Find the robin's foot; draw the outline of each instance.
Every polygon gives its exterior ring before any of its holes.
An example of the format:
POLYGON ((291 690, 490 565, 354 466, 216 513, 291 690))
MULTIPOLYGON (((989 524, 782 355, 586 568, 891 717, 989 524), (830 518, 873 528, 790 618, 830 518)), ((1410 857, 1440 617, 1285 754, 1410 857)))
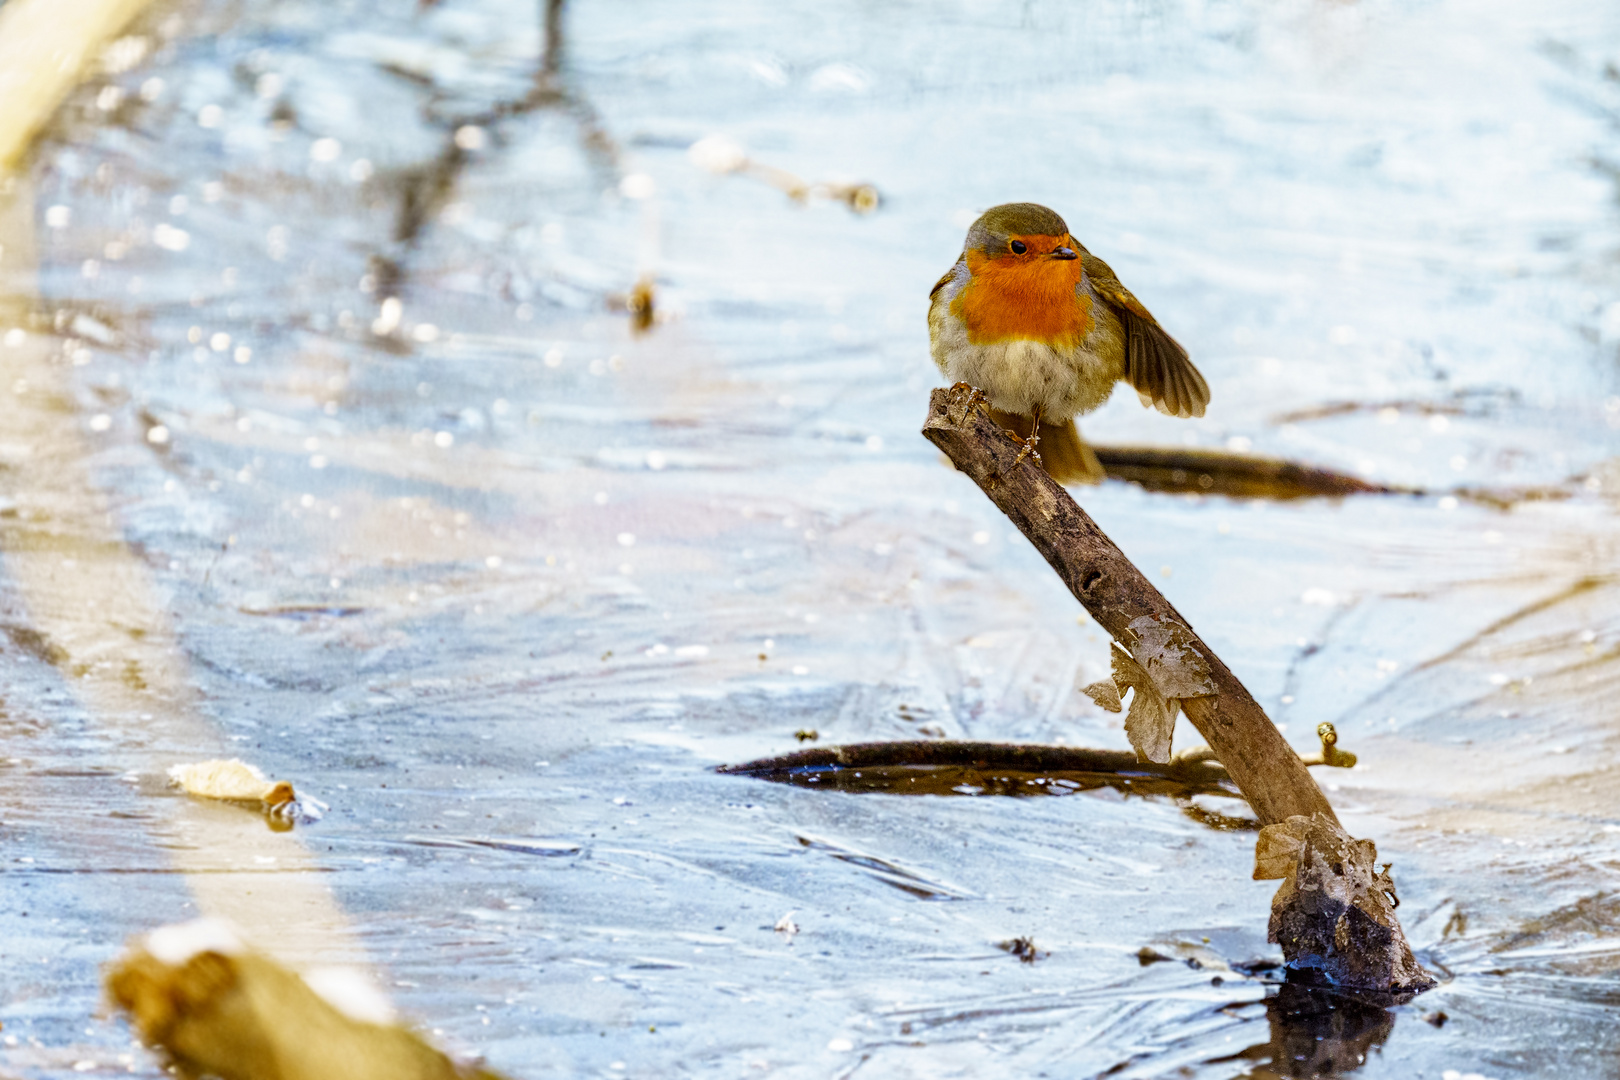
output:
POLYGON ((950 388, 950 392, 958 398, 947 410, 947 417, 953 424, 962 425, 974 408, 987 408, 987 400, 982 390, 964 381, 959 381, 950 388), (958 408, 956 415, 952 415, 952 408, 958 408), (966 392, 965 400, 961 395, 966 392))
POLYGON ((1004 433, 1013 441, 1019 444, 1021 449, 1013 464, 1014 469, 1027 458, 1032 458, 1036 465, 1044 468, 1044 462, 1038 450, 1039 439, 1038 426, 1032 431, 1029 437, 1024 438, 1009 430, 1004 429, 1004 433))
POLYGON ((959 381, 951 387, 952 394, 958 394, 965 391, 970 395, 967 404, 970 408, 972 405, 985 404, 987 400, 982 390, 964 381, 959 381))
POLYGON ((1021 437, 1010 431, 1006 433, 1023 447, 1012 465, 1016 468, 1027 457, 1032 457, 1035 463, 1044 469, 1044 462, 1037 448, 1040 442, 1039 433, 1043 409, 1036 405, 1031 416, 1030 434, 1027 438, 1021 437))

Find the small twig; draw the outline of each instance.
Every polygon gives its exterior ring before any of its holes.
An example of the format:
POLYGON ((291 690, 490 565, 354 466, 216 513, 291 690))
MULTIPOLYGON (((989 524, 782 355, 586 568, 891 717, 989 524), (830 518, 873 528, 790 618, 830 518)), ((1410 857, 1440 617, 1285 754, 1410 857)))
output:
POLYGON ((1573 496, 1575 487, 1586 480, 1586 474, 1571 476, 1560 485, 1492 488, 1462 486, 1444 490, 1378 484, 1329 469, 1283 460, 1211 449, 1194 448, 1091 445, 1108 478, 1134 483, 1150 491, 1283 500, 1360 495, 1444 496, 1504 510, 1521 503, 1564 500, 1573 496))
POLYGON ((734 171, 754 176, 781 191, 795 202, 806 203, 815 197, 843 203, 858 214, 867 214, 877 209, 882 199, 875 186, 865 183, 809 182, 786 170, 749 160, 734 171))
POLYGON ((1353 768, 1357 762, 1357 756, 1353 753, 1337 749, 1338 736, 1334 725, 1330 722, 1322 722, 1316 730, 1321 742, 1321 752, 1317 755, 1307 755, 1302 758, 1308 766, 1320 764, 1328 767, 1353 768))
POLYGON ((711 136, 694 143, 689 149, 690 157, 699 167, 717 175, 747 175, 766 183, 801 204, 817 198, 841 202, 858 214, 872 213, 880 206, 882 198, 876 187, 868 183, 810 182, 787 170, 752 160, 738 144, 722 136, 711 136))
MULTIPOLYGON (((715 772, 773 780, 787 779, 810 772, 831 770, 955 768, 991 772, 1025 773, 1036 776, 1069 773, 1147 777, 1177 781, 1193 787, 1212 786, 1228 779, 1227 771, 1208 746, 1196 746, 1176 754, 1172 761, 1163 765, 1142 761, 1131 751, 1030 744, 943 740, 904 740, 817 747, 742 763, 718 766, 715 772)), ((1328 738, 1337 739, 1330 722, 1317 729, 1330 729, 1323 737, 1323 753, 1303 756, 1306 766, 1354 767, 1356 755, 1334 749, 1328 738)), ((814 742, 820 735, 813 729, 800 729, 793 734, 799 742, 814 742)))
POLYGON ((566 0, 540 0, 542 7, 542 19, 544 39, 541 68, 541 74, 548 77, 557 75, 561 68, 563 40, 563 12, 566 0))
MULTIPOLYGON (((395 180, 401 194, 392 239, 398 254, 373 256, 378 268, 377 294, 385 298, 397 296, 405 276, 404 260, 417 246, 428 223, 448 204, 462 173, 474 159, 463 141, 463 132, 491 128, 500 122, 544 109, 559 109, 573 117, 578 127, 581 144, 605 174, 619 172, 621 151, 589 101, 565 81, 566 36, 564 30, 565 0, 540 0, 540 13, 544 34, 543 49, 528 89, 519 97, 495 103, 475 113, 440 116, 432 101, 424 109, 425 119, 445 132, 440 151, 432 160, 400 171, 395 180)), ((651 302, 644 304, 650 325, 651 302)))
MULTIPOLYGON (((1321 753, 1301 755, 1301 760, 1309 767, 1320 766, 1344 768, 1353 768, 1357 762, 1357 755, 1337 749, 1337 730, 1331 722, 1324 722, 1317 727, 1317 733, 1322 745, 1321 753)), ((1199 746, 1187 749, 1177 754, 1174 759, 1174 764, 1189 764, 1195 762, 1209 762, 1219 765, 1218 758, 1208 746, 1199 746)))

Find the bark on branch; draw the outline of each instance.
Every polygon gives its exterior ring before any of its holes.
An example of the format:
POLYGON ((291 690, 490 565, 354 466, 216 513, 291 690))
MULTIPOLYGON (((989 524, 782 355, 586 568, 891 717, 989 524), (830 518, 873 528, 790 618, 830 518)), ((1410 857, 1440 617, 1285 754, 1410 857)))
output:
POLYGON ((1187 622, 1058 483, 1029 459, 1014 467, 1019 448, 975 403, 969 389, 934 390, 923 434, 967 474, 1040 551, 1091 616, 1117 641, 1131 642, 1130 623, 1145 616, 1186 627, 1194 647, 1207 663, 1216 694, 1185 699, 1182 708, 1249 802, 1264 826, 1298 815, 1324 814, 1336 822, 1333 810, 1301 760, 1238 679, 1196 635, 1187 622))
MULTIPOLYGON (((1398 901, 1387 868, 1377 870, 1374 844, 1349 838, 1304 764, 1242 684, 1148 580, 1057 482, 1031 460, 1018 461, 1019 448, 986 413, 979 392, 960 384, 950 390, 934 390, 923 433, 984 491, 1045 557, 1089 614, 1113 636, 1115 683, 1124 675, 1134 690, 1132 720, 1144 695, 1162 722, 1167 698, 1178 702, 1263 823, 1255 876, 1286 879, 1274 900, 1269 938, 1281 945, 1290 968, 1296 975, 1337 986, 1405 996, 1433 987, 1434 981, 1415 960, 1393 911, 1398 901), (1176 656, 1194 662, 1178 669, 1176 656)), ((1149 749, 1133 733, 1133 743, 1156 760, 1168 760, 1169 729, 1161 726, 1149 749)))

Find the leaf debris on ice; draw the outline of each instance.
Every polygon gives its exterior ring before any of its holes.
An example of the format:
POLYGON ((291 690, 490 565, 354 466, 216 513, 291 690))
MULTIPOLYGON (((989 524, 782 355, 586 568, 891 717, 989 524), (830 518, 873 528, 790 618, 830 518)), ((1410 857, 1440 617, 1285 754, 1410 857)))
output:
POLYGON ((291 782, 269 780, 259 769, 238 759, 228 759, 174 765, 168 771, 171 783, 194 796, 219 800, 261 803, 272 808, 293 802, 296 796, 291 782))

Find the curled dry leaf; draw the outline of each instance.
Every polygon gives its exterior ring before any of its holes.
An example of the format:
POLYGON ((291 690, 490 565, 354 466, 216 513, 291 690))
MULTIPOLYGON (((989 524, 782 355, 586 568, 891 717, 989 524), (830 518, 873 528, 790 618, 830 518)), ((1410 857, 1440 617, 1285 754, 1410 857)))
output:
POLYGON ((1113 713, 1119 713, 1123 708, 1119 690, 1114 681, 1107 679, 1083 687, 1081 692, 1106 711, 1113 713))
POLYGON ((1144 760, 1159 764, 1169 763, 1175 721, 1181 699, 1209 696, 1216 692, 1207 661, 1197 650, 1191 630, 1179 623, 1143 615, 1128 625, 1135 642, 1129 651, 1116 640, 1111 649, 1113 681, 1118 692, 1129 686, 1134 691, 1125 730, 1138 755, 1144 760))
POLYGON ((230 759, 175 765, 168 772, 172 784, 195 796, 220 800, 261 803, 272 808, 293 802, 295 794, 292 784, 286 781, 272 782, 256 768, 238 759, 230 759))
POLYGON ((1289 966, 1335 985, 1403 994, 1429 989, 1435 982, 1414 958, 1394 912, 1398 902, 1387 864, 1381 871, 1376 865, 1377 850, 1372 841, 1354 839, 1324 813, 1309 818, 1299 815, 1263 828, 1256 844, 1255 879, 1284 879, 1272 903, 1268 940, 1281 945, 1289 966))
POLYGON ((1159 620, 1151 616, 1141 616, 1129 624, 1129 629, 1137 638, 1130 652, 1135 660, 1145 669, 1159 691, 1166 698, 1181 699, 1215 695, 1216 689, 1207 660, 1198 652, 1192 632, 1180 622, 1159 620))
POLYGON ((1163 697, 1148 672, 1117 642, 1113 642, 1111 652, 1113 675, 1116 684, 1132 688, 1133 693, 1125 724, 1127 736, 1140 759, 1162 765, 1169 762, 1174 726, 1179 707, 1176 700, 1163 697))
POLYGON ((1283 822, 1263 827, 1257 840, 1253 876, 1255 880, 1286 879, 1297 873, 1300 857, 1310 825, 1310 820, 1301 815, 1294 815, 1283 822))

